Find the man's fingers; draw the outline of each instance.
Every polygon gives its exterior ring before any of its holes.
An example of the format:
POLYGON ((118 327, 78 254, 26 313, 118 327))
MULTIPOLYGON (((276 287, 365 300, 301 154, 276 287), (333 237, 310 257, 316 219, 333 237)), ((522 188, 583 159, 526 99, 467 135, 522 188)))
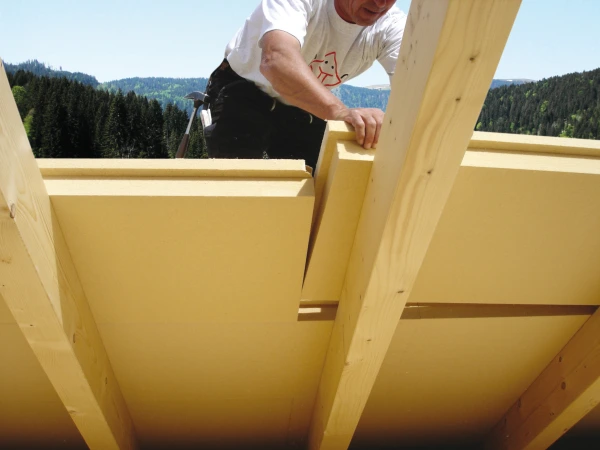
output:
POLYGON ((359 145, 364 145, 365 139, 365 124, 362 117, 357 113, 353 112, 353 114, 349 117, 352 121, 349 123, 354 127, 356 136, 356 140, 359 145))
POLYGON ((377 120, 377 122, 375 136, 373 143, 373 147, 375 147, 378 143, 379 138, 382 126, 382 120, 377 120))
POLYGON ((338 120, 342 119, 347 123, 353 126, 355 130, 356 138, 357 143, 367 149, 373 148, 377 144, 384 115, 383 111, 376 109, 369 109, 358 108, 354 109, 347 109, 341 114, 337 116, 338 120))
POLYGON ((370 149, 374 142, 377 129, 377 121, 371 116, 367 116, 363 118, 366 125, 365 132, 365 138, 363 147, 366 149, 370 149))

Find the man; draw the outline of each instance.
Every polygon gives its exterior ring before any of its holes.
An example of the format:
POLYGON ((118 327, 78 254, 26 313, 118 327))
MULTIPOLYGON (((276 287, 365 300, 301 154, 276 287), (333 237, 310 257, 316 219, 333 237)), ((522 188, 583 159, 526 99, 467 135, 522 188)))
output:
POLYGON ((207 89, 213 122, 205 131, 209 157, 218 158, 262 158, 265 153, 271 158, 305 159, 307 164, 314 168, 317 162, 326 120, 344 120, 355 128, 357 142, 367 149, 376 146, 383 119, 383 110, 367 108, 349 109, 331 93, 331 89, 367 70, 377 59, 392 79, 407 16, 394 6, 396 0, 263 0, 226 48, 224 62, 211 75, 207 89))

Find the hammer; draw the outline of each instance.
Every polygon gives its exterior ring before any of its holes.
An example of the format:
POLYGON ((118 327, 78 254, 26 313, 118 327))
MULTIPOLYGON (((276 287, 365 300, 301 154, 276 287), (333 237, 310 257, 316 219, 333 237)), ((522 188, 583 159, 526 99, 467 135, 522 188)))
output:
POLYGON ((194 100, 194 109, 189 122, 185 133, 183 137, 175 157, 178 158, 184 158, 187 152, 189 145, 190 131, 198 110, 203 104, 208 102, 208 96, 201 92, 195 91, 187 95, 183 98, 194 100))

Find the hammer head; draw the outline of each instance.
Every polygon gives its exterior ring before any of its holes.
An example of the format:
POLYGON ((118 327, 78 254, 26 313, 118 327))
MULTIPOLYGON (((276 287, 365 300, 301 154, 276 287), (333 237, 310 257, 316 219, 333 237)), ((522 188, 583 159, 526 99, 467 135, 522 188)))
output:
POLYGON ((184 98, 194 100, 194 107, 197 108, 208 101, 208 97, 207 95, 203 93, 198 91, 194 91, 186 95, 184 98))

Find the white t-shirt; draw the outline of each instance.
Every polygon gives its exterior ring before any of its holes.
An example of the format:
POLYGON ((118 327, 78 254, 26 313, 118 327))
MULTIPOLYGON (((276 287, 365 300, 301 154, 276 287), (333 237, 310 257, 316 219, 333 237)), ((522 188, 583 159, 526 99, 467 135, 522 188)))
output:
POLYGON ((261 53, 260 42, 265 33, 274 30, 282 30, 296 37, 300 43, 302 56, 313 72, 326 88, 331 89, 357 76, 369 68, 376 60, 380 62, 390 77, 393 75, 406 22, 406 15, 394 6, 372 26, 365 27, 345 22, 336 12, 333 0, 261 0, 260 4, 226 47, 225 56, 234 71, 241 76, 256 83, 257 86, 272 97, 279 97, 265 77, 260 72, 261 53))

